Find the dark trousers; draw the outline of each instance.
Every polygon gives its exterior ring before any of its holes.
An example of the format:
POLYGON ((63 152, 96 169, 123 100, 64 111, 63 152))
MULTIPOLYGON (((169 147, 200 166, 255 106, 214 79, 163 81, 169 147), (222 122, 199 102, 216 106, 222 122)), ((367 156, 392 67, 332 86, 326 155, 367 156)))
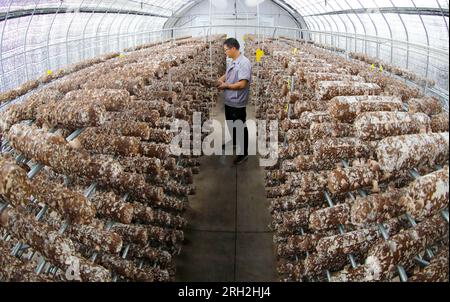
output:
MULTIPOLYGON (((226 120, 229 120, 233 122, 240 120, 245 125, 244 130, 244 155, 248 155, 248 130, 245 124, 246 120, 246 107, 241 108, 237 108, 225 105, 225 116, 226 120)), ((233 127, 233 131, 232 135, 233 139, 233 145, 237 145, 236 128, 233 127)), ((241 147, 240 145, 241 149, 242 151, 242 145, 241 147)))

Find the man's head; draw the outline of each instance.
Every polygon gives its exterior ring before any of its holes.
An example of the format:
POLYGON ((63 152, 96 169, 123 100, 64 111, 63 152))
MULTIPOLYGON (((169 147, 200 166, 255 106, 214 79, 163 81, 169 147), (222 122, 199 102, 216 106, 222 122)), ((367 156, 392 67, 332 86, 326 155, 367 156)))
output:
POLYGON ((225 40, 223 45, 224 49, 225 52, 227 56, 233 59, 235 59, 239 56, 240 52, 239 53, 240 46, 239 42, 234 38, 229 38, 225 40))

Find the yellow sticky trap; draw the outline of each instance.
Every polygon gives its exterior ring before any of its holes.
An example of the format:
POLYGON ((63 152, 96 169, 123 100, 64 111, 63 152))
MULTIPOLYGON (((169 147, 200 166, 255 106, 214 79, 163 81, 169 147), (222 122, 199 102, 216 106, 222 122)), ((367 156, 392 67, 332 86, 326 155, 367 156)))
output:
POLYGON ((383 72, 383 68, 381 64, 380 63, 379 71, 382 72, 383 72))
POLYGON ((52 75, 53 73, 53 71, 51 70, 47 70, 47 75, 52 75))
POLYGON ((375 66, 372 62, 371 69, 374 70, 375 68, 375 66))
POLYGON ((125 54, 121 53, 120 55, 119 53, 119 58, 124 58, 125 56, 125 54))
POLYGON ((247 38, 247 35, 244 35, 243 37, 243 41, 246 42, 247 38))
POLYGON ((292 51, 293 54, 295 55, 297 53, 298 49, 297 48, 293 48, 292 51))
POLYGON ((256 61, 259 62, 261 61, 261 59, 264 55, 264 51, 259 48, 256 51, 256 61))
POLYGON ((288 79, 287 84, 290 89, 291 86, 291 81, 292 80, 288 79))
POLYGON ((286 104, 285 107, 285 111, 288 112, 289 108, 288 104, 286 104))

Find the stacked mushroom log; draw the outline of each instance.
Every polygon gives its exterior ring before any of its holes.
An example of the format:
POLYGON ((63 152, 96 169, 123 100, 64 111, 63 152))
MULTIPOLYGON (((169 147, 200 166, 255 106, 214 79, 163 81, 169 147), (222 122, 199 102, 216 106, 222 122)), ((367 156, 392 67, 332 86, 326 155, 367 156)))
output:
POLYGON ((214 36, 210 44, 200 39, 185 39, 146 47, 71 74, 51 83, 22 102, 11 105, 1 112, 1 127, 8 145, 3 147, 0 156, 0 249, 8 256, 14 249, 14 256, 2 257, 0 269, 0 279, 4 281, 115 281, 171 281, 175 272, 174 257, 179 253, 183 240, 183 229, 187 223, 183 215, 190 194, 194 194, 193 175, 199 171, 199 159, 189 154, 177 156, 171 154, 170 144, 174 134, 170 130, 173 121, 182 120, 192 124, 192 113, 203 112, 206 120, 209 116, 209 108, 218 93, 210 84, 224 68, 219 59, 209 64, 209 52, 222 56, 222 36, 214 36))
POLYGON ((448 281, 448 155, 449 151, 448 116, 438 100, 422 95, 417 88, 407 86, 402 82, 371 70, 370 66, 357 61, 349 61, 342 57, 306 44, 286 40, 282 42, 268 41, 265 47, 271 50, 265 62, 277 62, 263 65, 264 73, 281 80, 271 82, 270 89, 282 92, 267 98, 261 116, 267 119, 278 119, 280 125, 277 163, 266 171, 266 194, 270 201, 273 220, 270 226, 274 231, 280 279, 286 281, 400 281, 398 270, 403 268, 409 281, 448 281), (293 87, 287 86, 286 78, 295 83, 293 87))
POLYGON ((120 55, 119 53, 113 52, 97 57, 89 59, 76 63, 69 65, 65 68, 61 68, 54 72, 50 70, 36 80, 30 80, 20 85, 19 87, 0 93, 0 105, 5 105, 9 102, 15 99, 25 95, 34 90, 38 88, 42 85, 43 86, 51 81, 55 80, 68 75, 75 72, 100 63, 104 62, 120 55))

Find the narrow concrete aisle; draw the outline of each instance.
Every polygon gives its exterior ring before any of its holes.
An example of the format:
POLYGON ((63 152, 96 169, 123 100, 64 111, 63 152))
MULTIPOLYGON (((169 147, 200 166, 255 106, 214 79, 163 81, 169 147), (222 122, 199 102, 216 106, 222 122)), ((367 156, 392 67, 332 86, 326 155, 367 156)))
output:
MULTIPOLYGON (((204 156, 201 160, 201 166, 200 173, 194 177, 194 183, 197 189, 195 194, 189 198, 191 208, 186 215, 190 223, 185 233, 186 241, 181 253, 177 258, 177 281, 276 281, 275 256, 272 238, 273 234, 268 228, 271 219, 268 209, 269 204, 265 196, 264 181, 264 170, 259 165, 257 156, 250 156, 246 162, 236 167, 232 164, 233 156, 204 156)), ((223 104, 220 99, 211 117, 224 122, 223 104)), ((254 118, 254 107, 247 106, 247 119, 254 118)), ((255 140, 255 137, 250 137, 250 142, 255 140)))

